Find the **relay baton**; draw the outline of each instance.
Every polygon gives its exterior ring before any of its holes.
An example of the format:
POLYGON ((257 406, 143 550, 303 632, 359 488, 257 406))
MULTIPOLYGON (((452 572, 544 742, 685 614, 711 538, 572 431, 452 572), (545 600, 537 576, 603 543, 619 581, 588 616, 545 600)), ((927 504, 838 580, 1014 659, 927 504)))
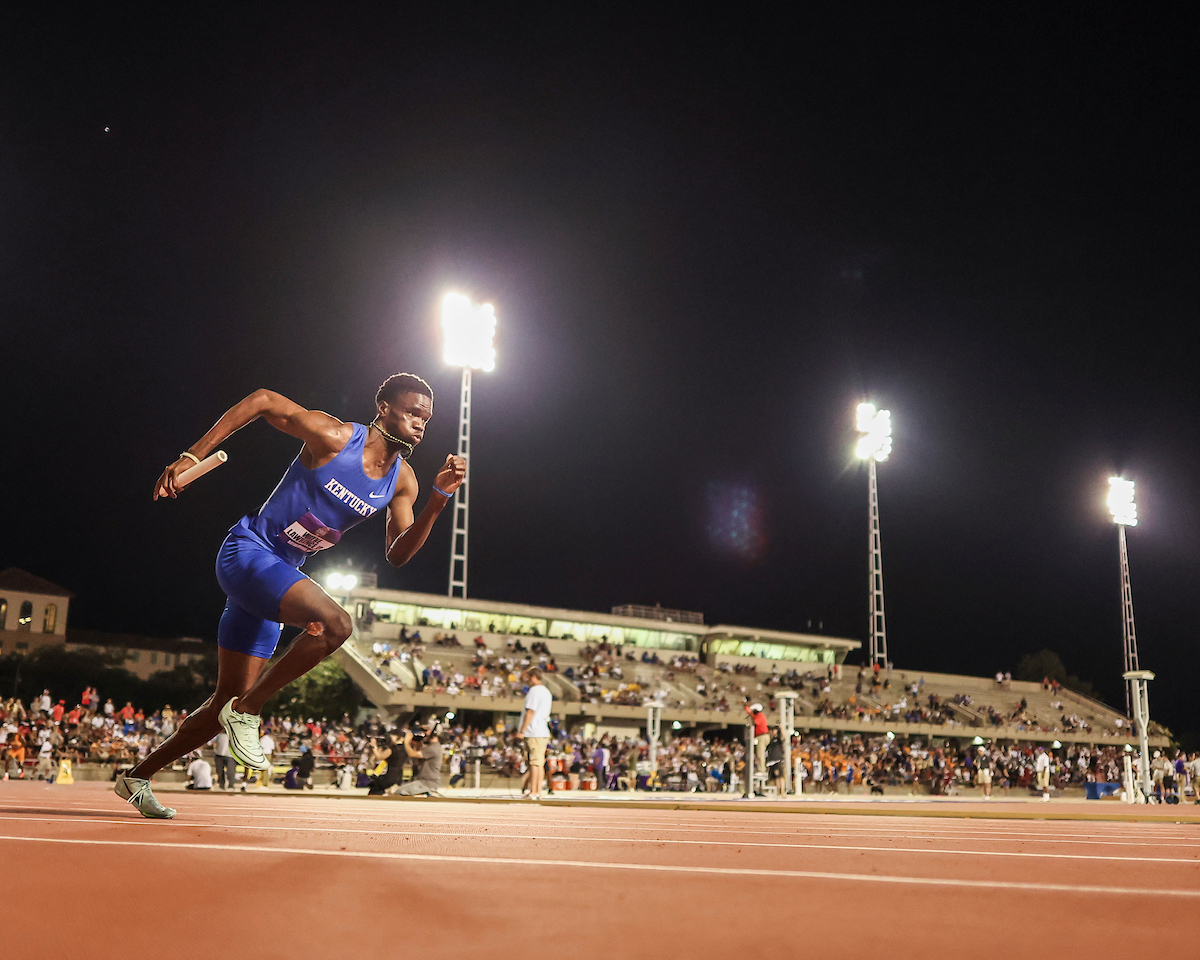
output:
MULTIPOLYGON (((227 461, 228 456, 223 450, 219 450, 182 472, 177 478, 177 484, 180 489, 227 461)), ((159 491, 160 495, 166 495, 166 490, 160 487, 159 491)))

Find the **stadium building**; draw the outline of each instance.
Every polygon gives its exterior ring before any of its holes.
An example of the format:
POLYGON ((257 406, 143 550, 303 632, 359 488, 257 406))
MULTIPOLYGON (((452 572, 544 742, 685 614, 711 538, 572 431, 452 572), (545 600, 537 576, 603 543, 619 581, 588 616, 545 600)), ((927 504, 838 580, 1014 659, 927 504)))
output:
POLYGON ((795 722, 799 730, 921 737, 932 742, 975 739, 1108 744, 1136 743, 1127 720, 1111 706, 1062 688, 1051 690, 1036 683, 893 669, 877 678, 843 662, 863 644, 853 639, 730 625, 705 625, 701 613, 628 605, 601 613, 381 589, 369 578, 338 596, 357 626, 337 656, 372 703, 399 720, 420 713, 479 711, 476 721, 514 723, 523 705, 513 671, 495 669, 497 660, 554 663, 544 679, 554 696, 554 712, 564 728, 590 736, 606 732, 625 737, 645 728, 648 705, 658 705, 665 728, 696 732, 745 725, 744 699, 763 702, 774 717, 777 692, 796 691, 795 722), (596 660, 602 643, 611 646, 598 671, 596 660))

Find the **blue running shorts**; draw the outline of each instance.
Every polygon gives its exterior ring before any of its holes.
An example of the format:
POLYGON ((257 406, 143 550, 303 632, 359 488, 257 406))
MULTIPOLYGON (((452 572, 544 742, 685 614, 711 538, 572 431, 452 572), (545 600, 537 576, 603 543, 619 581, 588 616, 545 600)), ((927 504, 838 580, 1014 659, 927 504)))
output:
POLYGON ((219 585, 228 599, 218 627, 218 647, 269 660, 275 650, 282 630, 279 620, 280 601, 294 583, 309 578, 254 539, 231 533, 223 543, 217 557, 216 574, 219 585))

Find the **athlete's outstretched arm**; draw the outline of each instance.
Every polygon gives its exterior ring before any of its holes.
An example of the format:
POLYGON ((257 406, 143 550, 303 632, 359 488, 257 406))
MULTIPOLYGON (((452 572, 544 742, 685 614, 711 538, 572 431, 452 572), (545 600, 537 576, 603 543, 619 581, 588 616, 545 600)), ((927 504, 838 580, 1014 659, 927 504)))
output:
POLYGON ((452 496, 465 477, 466 463, 462 457, 449 455, 434 482, 435 487, 424 510, 414 520, 414 507, 418 492, 418 485, 411 469, 404 471, 387 510, 386 557, 391 566, 401 566, 413 557, 424 544, 437 517, 450 499, 437 490, 452 496))
MULTIPOLYGON (((353 427, 323 412, 308 410, 274 391, 259 389, 228 410, 200 440, 187 450, 201 460, 209 455, 228 437, 261 416, 277 429, 303 441, 306 449, 302 452, 303 462, 310 467, 319 465, 338 453, 350 439, 353 427)), ((159 498, 162 489, 171 497, 177 497, 179 490, 176 482, 179 475, 194 463, 190 458, 182 456, 167 468, 155 486, 154 500, 159 498)))

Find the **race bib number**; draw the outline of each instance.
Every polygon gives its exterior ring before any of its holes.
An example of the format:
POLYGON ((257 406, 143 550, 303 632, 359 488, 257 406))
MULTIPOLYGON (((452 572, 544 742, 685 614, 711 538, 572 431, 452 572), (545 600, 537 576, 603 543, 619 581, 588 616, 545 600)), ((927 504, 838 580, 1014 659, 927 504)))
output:
POLYGON ((334 546, 340 538, 341 531, 327 527, 309 511, 303 516, 280 532, 280 538, 286 545, 309 554, 334 546))

